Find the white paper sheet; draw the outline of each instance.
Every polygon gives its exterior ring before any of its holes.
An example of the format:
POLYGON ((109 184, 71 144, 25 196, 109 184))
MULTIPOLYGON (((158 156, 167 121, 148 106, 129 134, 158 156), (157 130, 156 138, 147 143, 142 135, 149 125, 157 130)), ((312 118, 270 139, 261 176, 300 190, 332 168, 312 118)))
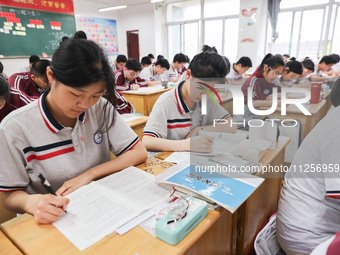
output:
POLYGON ((93 182, 78 189, 67 196, 71 200, 67 209, 67 213, 63 214, 53 225, 73 243, 79 250, 83 250, 100 240, 107 235, 111 233, 117 228, 145 211, 162 202, 169 196, 169 191, 160 187, 156 184, 154 176, 134 167, 130 167, 126 169, 97 181, 93 182))

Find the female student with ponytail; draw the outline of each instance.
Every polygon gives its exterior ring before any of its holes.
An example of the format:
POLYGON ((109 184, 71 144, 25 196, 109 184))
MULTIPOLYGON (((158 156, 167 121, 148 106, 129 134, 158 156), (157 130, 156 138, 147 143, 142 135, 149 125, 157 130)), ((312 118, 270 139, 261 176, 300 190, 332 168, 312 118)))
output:
POLYGON ((47 77, 52 86, 37 100, 9 114, 0 125, 0 191, 2 191, 2 201, 5 208, 20 213, 28 212, 34 216, 38 223, 53 223, 66 208, 69 202, 64 196, 84 185, 125 168, 145 161, 147 157, 146 150, 135 133, 127 125, 116 111, 112 104, 116 102, 115 96, 114 75, 103 49, 93 41, 85 40, 69 39, 59 46, 52 58, 51 66, 47 68, 47 77), (47 194, 37 175, 42 173, 58 196, 47 194), (110 161, 110 151, 118 157, 110 161), (108 100, 100 96, 106 91, 108 100))

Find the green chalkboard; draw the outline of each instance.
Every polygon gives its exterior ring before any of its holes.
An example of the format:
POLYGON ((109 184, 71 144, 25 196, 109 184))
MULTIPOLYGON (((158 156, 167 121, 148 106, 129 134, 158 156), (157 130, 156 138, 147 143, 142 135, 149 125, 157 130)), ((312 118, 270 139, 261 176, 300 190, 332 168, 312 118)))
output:
POLYGON ((49 56, 53 55, 54 51, 58 46, 63 36, 71 37, 76 32, 75 20, 74 15, 65 14, 26 9, 17 8, 5 6, 0 6, 0 55, 7 56, 29 56, 33 54, 41 56, 43 52, 49 56))

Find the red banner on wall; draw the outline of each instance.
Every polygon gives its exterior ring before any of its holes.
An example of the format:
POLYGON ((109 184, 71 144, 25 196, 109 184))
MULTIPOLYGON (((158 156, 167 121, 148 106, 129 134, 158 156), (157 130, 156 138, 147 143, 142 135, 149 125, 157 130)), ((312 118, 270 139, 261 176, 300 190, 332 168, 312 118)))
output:
POLYGON ((0 5, 3 5, 13 7, 21 8, 38 10, 42 11, 53 12, 69 14, 74 14, 74 11, 73 0, 0 0, 0 5))

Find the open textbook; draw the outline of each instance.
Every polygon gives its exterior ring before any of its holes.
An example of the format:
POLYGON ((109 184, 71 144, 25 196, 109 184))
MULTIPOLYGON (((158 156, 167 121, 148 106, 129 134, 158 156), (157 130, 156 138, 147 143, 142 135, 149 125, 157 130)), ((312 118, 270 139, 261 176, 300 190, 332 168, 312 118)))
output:
POLYGON ((71 200, 67 208, 67 212, 60 216, 59 220, 52 224, 80 250, 83 250, 115 231, 119 227, 142 213, 159 204, 165 201, 169 198, 169 191, 158 186, 155 181, 155 176, 134 167, 130 167, 122 171, 93 182, 78 189, 66 196, 71 200))
POLYGON ((197 193, 211 201, 214 202, 228 210, 232 213, 259 187, 264 180, 263 178, 240 173, 234 174, 235 178, 231 177, 234 175, 228 175, 216 172, 206 173, 201 173, 197 171, 197 165, 192 161, 184 161, 170 168, 157 176, 156 175, 156 180, 162 183, 167 183, 176 187, 180 187, 182 191, 186 190, 189 192, 197 193))

